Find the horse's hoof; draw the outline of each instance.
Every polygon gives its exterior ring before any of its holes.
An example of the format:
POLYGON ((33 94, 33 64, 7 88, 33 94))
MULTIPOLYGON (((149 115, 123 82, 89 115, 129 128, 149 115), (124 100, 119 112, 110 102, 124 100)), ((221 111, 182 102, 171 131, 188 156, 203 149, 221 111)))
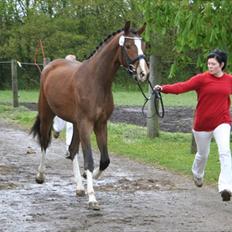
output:
POLYGON ((41 173, 39 173, 37 174, 35 179, 38 184, 43 184, 45 179, 43 174, 41 173))
POLYGON ((85 190, 76 190, 76 196, 81 197, 85 196, 85 190))
POLYGON ((93 173, 93 178, 96 179, 97 179, 101 176, 102 172, 103 171, 98 170, 100 169, 98 168, 94 170, 93 173))
POLYGON ((88 208, 92 210, 100 210, 100 206, 99 206, 98 202, 89 202, 88 204, 88 208))

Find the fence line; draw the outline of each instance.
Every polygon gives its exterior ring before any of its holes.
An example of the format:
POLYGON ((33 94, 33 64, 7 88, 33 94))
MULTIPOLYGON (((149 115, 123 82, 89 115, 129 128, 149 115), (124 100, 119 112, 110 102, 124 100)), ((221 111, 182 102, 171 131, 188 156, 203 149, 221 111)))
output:
POLYGON ((18 107, 19 106, 18 95, 18 89, 20 85, 24 88, 27 86, 35 86, 40 83, 39 82, 40 73, 38 69, 38 67, 44 67, 44 64, 40 63, 34 64, 36 63, 28 62, 21 62, 15 59, 11 59, 13 60, 4 60, 0 61, 0 78, 3 87, 6 83, 6 86, 10 87, 11 85, 12 93, 12 102, 14 107, 18 107), (11 83, 9 82, 7 81, 11 81, 11 83))

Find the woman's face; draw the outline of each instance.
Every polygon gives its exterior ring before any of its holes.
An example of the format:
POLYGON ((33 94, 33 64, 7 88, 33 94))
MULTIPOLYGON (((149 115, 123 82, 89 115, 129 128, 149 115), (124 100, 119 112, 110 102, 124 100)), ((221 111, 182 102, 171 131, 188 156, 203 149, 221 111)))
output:
POLYGON ((209 58, 208 61, 208 65, 207 63, 208 67, 209 73, 216 76, 222 72, 222 68, 224 64, 225 63, 221 63, 221 64, 214 58, 209 58))

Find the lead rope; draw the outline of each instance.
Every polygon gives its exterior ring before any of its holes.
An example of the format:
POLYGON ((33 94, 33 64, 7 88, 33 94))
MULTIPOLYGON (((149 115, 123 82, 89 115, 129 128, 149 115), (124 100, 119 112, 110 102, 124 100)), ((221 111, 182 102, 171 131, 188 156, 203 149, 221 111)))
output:
POLYGON ((153 95, 154 96, 154 100, 155 112, 159 118, 163 118, 165 113, 164 106, 162 98, 160 91, 154 90, 150 81, 148 80, 149 85, 152 90, 150 97, 147 97, 144 92, 138 80, 135 77, 135 81, 136 81, 139 88, 141 92, 145 99, 145 101, 142 107, 142 113, 145 118, 150 119, 148 118, 152 118, 156 115, 154 113, 153 115, 148 117, 145 113, 144 110, 146 105, 148 101, 152 99, 153 95), (161 108, 161 113, 159 109, 159 108, 159 104, 161 108))

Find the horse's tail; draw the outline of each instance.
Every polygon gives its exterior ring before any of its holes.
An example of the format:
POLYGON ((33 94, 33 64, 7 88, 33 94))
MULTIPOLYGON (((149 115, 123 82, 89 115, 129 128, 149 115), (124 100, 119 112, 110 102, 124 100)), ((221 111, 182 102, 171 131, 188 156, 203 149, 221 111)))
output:
POLYGON ((31 134, 34 136, 32 137, 37 137, 37 138, 42 150, 46 150, 49 145, 51 141, 51 129, 49 130, 48 137, 47 136, 43 136, 42 137, 40 128, 41 124, 41 121, 39 115, 39 113, 36 117, 36 119, 30 131, 30 135, 31 134))
POLYGON ((41 138, 40 127, 40 123, 41 125, 39 114, 37 114, 36 119, 30 131, 30 135, 31 133, 34 138, 37 137, 39 141, 40 145, 41 143, 41 138))

